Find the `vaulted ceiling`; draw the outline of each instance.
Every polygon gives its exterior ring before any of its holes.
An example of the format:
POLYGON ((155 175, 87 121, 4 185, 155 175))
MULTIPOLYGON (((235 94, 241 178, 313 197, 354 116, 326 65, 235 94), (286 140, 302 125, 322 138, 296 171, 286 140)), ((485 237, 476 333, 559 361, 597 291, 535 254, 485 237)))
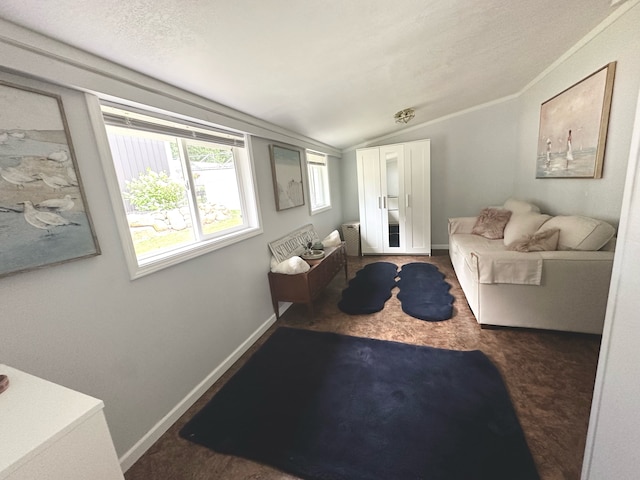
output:
POLYGON ((393 113, 410 106, 417 111, 411 126, 517 93, 615 10, 624 0, 288 0, 55 0, 1 0, 0 17, 14 23, 230 107, 341 149, 407 127, 394 122, 393 113))

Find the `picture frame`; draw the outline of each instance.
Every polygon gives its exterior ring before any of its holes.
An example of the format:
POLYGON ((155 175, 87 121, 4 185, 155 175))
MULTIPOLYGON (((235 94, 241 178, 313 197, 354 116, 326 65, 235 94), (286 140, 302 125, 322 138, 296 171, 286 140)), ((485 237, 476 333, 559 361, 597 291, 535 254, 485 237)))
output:
POLYGON ((0 81, 0 246, 0 277, 94 256, 101 254, 89 212, 61 97, 57 95, 15 84, 0 81))
POLYGON ((536 166, 536 178, 602 178, 603 164, 615 74, 616 62, 612 62, 541 104, 536 166))
POLYGON ((302 167, 302 158, 300 150, 283 146, 282 145, 272 144, 270 147, 270 153, 276 209, 278 211, 305 205, 302 167))

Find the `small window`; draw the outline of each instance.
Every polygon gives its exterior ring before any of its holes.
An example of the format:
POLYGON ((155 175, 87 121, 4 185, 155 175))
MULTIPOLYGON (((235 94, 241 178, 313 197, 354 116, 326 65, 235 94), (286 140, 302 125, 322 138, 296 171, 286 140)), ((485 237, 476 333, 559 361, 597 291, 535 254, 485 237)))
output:
POLYGON ((153 115, 139 110, 104 103, 101 107, 127 225, 136 263, 131 276, 136 277, 234 242, 260 232, 252 169, 244 134, 199 124, 180 119, 153 115))
POLYGON ((308 150, 306 152, 306 159, 309 183, 310 197, 310 209, 312 214, 327 210, 331 208, 330 191, 327 156, 324 154, 308 150))

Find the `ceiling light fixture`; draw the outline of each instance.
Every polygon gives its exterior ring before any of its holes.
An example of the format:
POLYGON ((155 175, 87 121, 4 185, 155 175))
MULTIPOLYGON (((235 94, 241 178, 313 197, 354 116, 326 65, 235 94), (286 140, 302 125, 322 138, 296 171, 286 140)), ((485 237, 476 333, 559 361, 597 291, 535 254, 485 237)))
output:
POLYGON ((412 108, 406 108, 396 113, 394 116, 396 123, 407 123, 412 119, 415 117, 415 110, 412 108))

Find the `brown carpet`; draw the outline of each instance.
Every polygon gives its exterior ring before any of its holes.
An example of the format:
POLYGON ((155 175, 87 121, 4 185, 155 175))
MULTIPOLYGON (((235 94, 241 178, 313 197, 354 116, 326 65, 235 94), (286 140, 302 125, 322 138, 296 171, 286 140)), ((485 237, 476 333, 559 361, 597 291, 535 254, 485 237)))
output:
POLYGON ((503 328, 480 328, 468 307, 446 252, 436 252, 433 257, 385 256, 349 257, 349 277, 365 264, 377 261, 389 261, 398 265, 418 261, 433 263, 446 275, 446 281, 452 285, 451 293, 455 298, 453 319, 441 322, 426 322, 410 317, 402 312, 396 288, 382 311, 370 315, 350 316, 341 312, 336 306, 345 285, 344 276, 339 274, 315 303, 314 318, 310 318, 306 306, 294 305, 283 316, 183 417, 179 419, 125 475, 126 480, 234 479, 292 480, 297 478, 247 460, 217 453, 180 438, 177 431, 204 406, 220 387, 272 332, 278 325, 404 342, 411 344, 461 350, 479 349, 489 356, 501 372, 507 385, 541 478, 545 480, 579 480, 585 442, 593 387, 600 343, 600 336, 503 328))

